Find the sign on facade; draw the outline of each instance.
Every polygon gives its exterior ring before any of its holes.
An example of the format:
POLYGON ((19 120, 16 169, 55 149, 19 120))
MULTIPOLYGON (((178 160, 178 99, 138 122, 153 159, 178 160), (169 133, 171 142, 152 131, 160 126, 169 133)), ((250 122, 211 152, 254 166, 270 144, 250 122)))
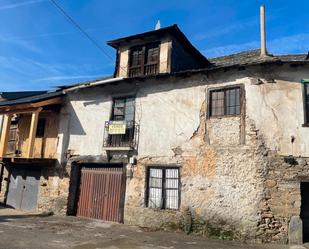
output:
POLYGON ((109 122, 108 133, 111 135, 121 134, 125 134, 126 132, 126 123, 123 121, 111 121, 109 122))

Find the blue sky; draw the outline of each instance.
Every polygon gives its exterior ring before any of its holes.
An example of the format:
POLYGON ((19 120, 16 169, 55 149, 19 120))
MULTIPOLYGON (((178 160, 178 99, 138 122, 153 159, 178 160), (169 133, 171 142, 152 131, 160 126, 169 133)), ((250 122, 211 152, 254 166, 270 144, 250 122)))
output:
MULTIPOLYGON (((305 0, 290 1, 274 0, 259 1, 255 0, 158 0, 154 1, 146 0, 120 0, 116 1, 102 0, 56 0, 93 38, 99 42, 110 56, 114 59, 115 51, 106 45, 106 41, 128 35, 152 30, 159 18, 162 26, 166 26, 177 23, 194 45, 207 57, 213 57, 228 54, 259 47, 259 7, 263 2, 266 6, 267 26, 267 45, 269 52, 276 54, 281 53, 306 53, 309 49, 309 21, 306 13, 309 8, 309 1, 305 0)), ((105 56, 65 19, 49 0, 0 0, 0 91, 34 90, 51 89, 59 85, 79 82, 113 74, 114 61, 105 56)))

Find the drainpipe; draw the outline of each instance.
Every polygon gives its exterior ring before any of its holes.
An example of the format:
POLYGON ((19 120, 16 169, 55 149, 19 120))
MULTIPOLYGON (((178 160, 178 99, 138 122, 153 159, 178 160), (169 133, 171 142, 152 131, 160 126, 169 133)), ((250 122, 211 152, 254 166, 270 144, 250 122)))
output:
POLYGON ((260 7, 260 30, 261 48, 261 57, 263 57, 267 56, 266 43, 266 38, 265 21, 265 7, 266 6, 262 5, 260 7))

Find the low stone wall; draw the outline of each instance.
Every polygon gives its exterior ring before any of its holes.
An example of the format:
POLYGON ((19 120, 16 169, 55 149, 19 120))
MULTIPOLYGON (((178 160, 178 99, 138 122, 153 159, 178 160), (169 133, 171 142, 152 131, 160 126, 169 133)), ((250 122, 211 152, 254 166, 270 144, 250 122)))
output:
POLYGON ((48 168, 42 168, 42 174, 40 180, 39 192, 38 197, 38 212, 51 212, 57 215, 65 215, 67 211, 67 203, 69 187, 69 178, 67 174, 63 168, 58 167, 54 168, 54 167, 48 168))
MULTIPOLYGON (((301 196, 300 185, 301 181, 309 181, 309 158, 280 157, 276 152, 269 152, 268 159, 267 175, 265 176, 264 187, 265 187, 264 196, 259 205, 259 213, 258 211, 259 218, 257 236, 257 240, 263 242, 271 242, 288 243, 288 235, 293 231, 289 231, 289 224, 292 217, 295 216, 299 217, 301 209, 301 196)), ((302 234, 302 228, 299 226, 299 233, 302 234)))

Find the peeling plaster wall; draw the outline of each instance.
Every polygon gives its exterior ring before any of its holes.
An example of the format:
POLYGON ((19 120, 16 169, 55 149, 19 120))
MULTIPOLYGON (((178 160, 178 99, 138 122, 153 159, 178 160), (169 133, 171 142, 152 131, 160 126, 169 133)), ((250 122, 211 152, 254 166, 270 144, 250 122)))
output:
MULTIPOLYGON (((64 131, 68 130, 69 134, 69 138, 65 138, 64 144, 67 144, 67 150, 69 150, 72 155, 98 155, 102 154, 104 126, 105 121, 109 120, 112 103, 112 98, 106 95, 102 89, 98 88, 94 89, 87 89, 73 93, 68 95, 67 105, 63 109, 61 114, 68 118, 61 119, 60 125, 64 131)), ((66 153, 65 148, 58 148, 58 152, 66 153)), ((62 146, 61 142, 60 146, 62 146)))
POLYGON ((276 150, 281 155, 289 156, 288 155, 309 157, 309 139, 304 139, 305 137, 309 138, 309 129, 306 127, 302 127, 304 120, 302 91, 300 82, 292 82, 280 80, 276 80, 276 83, 269 83, 258 85, 247 85, 247 97, 248 101, 247 108, 248 115, 255 121, 256 126, 263 134, 268 147, 273 150, 276 150), (292 145, 291 141, 291 136, 295 137, 295 141, 292 145))
MULTIPOLYGON (((287 193, 287 198, 295 192, 299 193, 299 184, 292 184, 295 188, 288 193, 278 185, 273 197, 266 200, 267 187, 266 180, 270 180, 269 169, 274 167, 270 152, 278 157, 289 155, 308 157, 308 128, 302 127, 303 119, 303 106, 299 81, 309 76, 305 69, 293 71, 289 68, 277 67, 267 69, 258 67, 253 70, 222 72, 207 75, 199 74, 188 77, 171 78, 110 86, 91 88, 69 93, 69 101, 64 109, 66 114, 70 116, 68 148, 75 155, 98 155, 102 153, 104 122, 110 118, 112 96, 136 95, 136 121, 140 126, 138 154, 138 163, 133 169, 133 178, 127 180, 125 211, 125 223, 156 228, 184 229, 186 222, 186 213, 184 209, 189 207, 193 220, 191 229, 195 233, 210 236, 267 241, 287 241, 287 228, 290 217, 299 211, 299 207, 293 207, 291 212, 284 215, 275 211, 270 215, 277 216, 286 222, 268 224, 269 210, 264 208, 265 204, 270 209, 280 205, 278 198, 282 192, 287 193), (150 165, 179 165, 181 177, 181 204, 179 210, 154 210, 145 207, 146 168, 150 165), (243 84, 245 91, 245 112, 241 117, 206 118, 207 108, 207 89, 214 87, 236 85, 243 84), (291 150, 291 135, 296 137, 291 150), (274 79, 276 83, 267 83, 265 79, 274 79), (244 137, 244 142, 239 138, 244 137), (262 79, 262 83, 256 79, 262 79)), ((276 172, 270 176, 279 178, 280 174, 276 172)), ((283 182, 288 186, 290 179, 286 178, 283 182)), ((58 151, 66 152, 65 146, 58 151)))

